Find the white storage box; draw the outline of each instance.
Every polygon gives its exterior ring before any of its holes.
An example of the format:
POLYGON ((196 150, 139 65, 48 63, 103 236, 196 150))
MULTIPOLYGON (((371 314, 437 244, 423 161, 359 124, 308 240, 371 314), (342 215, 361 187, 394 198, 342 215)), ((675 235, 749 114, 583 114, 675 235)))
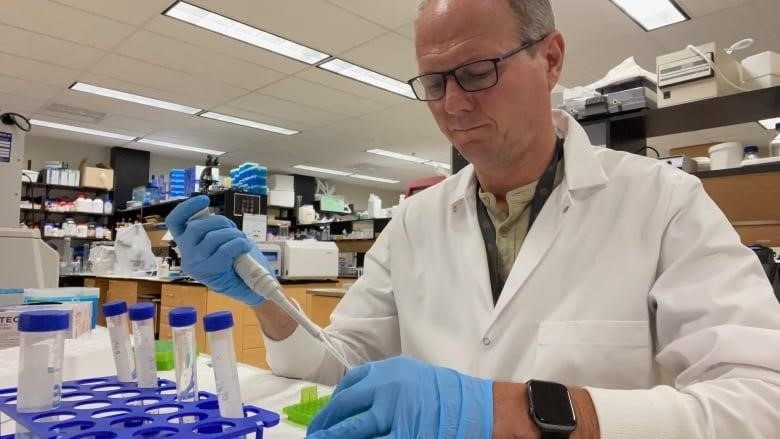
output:
POLYGON ((727 142, 711 146, 708 151, 711 163, 710 170, 716 170, 739 167, 742 161, 744 153, 744 145, 738 142, 727 142))
POLYGON ((70 312, 70 326, 66 333, 66 338, 75 339, 91 333, 92 308, 90 303, 86 302, 71 302, 66 304, 42 304, 24 305, 0 307, 0 349, 17 346, 19 346, 18 317, 21 312, 43 309, 49 309, 64 310, 70 312))
POLYGON ((773 87, 780 85, 780 54, 771 51, 767 51, 749 57, 744 59, 741 63, 743 67, 743 77, 746 88, 756 89, 773 87))
POLYGON ((269 190, 286 191, 294 192, 294 176, 290 175, 270 175, 268 178, 268 186, 269 190))
POLYGON ((294 207, 295 199, 295 191, 279 190, 275 190, 271 189, 269 192, 268 205, 270 206, 290 208, 294 207))

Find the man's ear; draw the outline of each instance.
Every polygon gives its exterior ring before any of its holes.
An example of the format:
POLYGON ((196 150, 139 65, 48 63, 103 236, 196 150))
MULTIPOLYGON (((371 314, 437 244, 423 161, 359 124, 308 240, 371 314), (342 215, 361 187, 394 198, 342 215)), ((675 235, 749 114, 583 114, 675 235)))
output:
POLYGON ((562 33, 556 30, 551 33, 545 40, 540 54, 546 60, 548 88, 551 92, 558 82, 562 73, 565 53, 565 43, 562 33))

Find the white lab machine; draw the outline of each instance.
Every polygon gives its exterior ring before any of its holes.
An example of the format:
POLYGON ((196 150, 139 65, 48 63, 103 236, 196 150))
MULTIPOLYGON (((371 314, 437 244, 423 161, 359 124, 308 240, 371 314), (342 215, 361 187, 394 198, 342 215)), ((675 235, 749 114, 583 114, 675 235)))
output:
POLYGON ((282 242, 282 272, 280 278, 286 280, 336 280, 338 276, 338 262, 339 250, 335 243, 330 241, 304 240, 298 241, 288 240, 282 242))
POLYGON ((12 228, 0 228, 0 288, 57 288, 59 280, 59 254, 45 243, 41 239, 39 230, 12 228))
POLYGON ((266 259, 272 269, 272 273, 275 277, 279 277, 281 273, 282 267, 282 250, 280 245, 272 243, 261 243, 257 246, 261 252, 266 259))
POLYGON ((722 50, 718 50, 715 43, 708 43, 697 47, 699 51, 715 65, 716 69, 711 66, 709 62, 698 53, 690 48, 657 57, 657 83, 658 89, 657 104, 660 108, 737 93, 741 91, 729 83, 740 86, 742 82, 741 77, 741 66, 737 60, 722 50))

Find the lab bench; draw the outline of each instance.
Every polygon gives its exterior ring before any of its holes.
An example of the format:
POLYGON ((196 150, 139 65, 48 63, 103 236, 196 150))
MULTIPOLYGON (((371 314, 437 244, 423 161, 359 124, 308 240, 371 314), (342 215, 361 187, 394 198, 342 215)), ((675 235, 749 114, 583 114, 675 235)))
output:
MULTIPOLYGON (((96 276, 82 275, 84 287, 99 288, 100 292, 98 319, 98 324, 105 327, 105 319, 102 313, 102 304, 108 301, 123 300, 130 305, 155 297, 159 305, 156 326, 160 339, 172 339, 172 334, 167 315, 171 309, 182 306, 188 306, 196 309, 199 322, 205 314, 225 310, 232 312, 234 319, 234 341, 237 360, 243 363, 267 369, 266 353, 259 323, 253 310, 245 304, 210 290, 205 286, 196 282, 172 282, 172 278, 132 277, 113 275, 102 275, 96 276)), ((282 285, 285 294, 295 300, 309 317, 320 326, 327 326, 330 321, 330 314, 343 296, 345 284, 352 283, 355 279, 341 279, 336 282, 291 283, 282 285)), ((196 327, 196 338, 200 352, 209 353, 205 332, 199 323, 196 327)))

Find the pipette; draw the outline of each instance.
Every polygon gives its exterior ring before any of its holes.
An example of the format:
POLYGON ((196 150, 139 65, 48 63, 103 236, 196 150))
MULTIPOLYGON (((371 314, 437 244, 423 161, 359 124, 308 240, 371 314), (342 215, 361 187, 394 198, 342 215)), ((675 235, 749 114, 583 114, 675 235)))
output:
MULTIPOLYGON (((258 294, 275 303, 310 334, 321 343, 325 350, 349 371, 352 367, 330 340, 327 334, 317 325, 313 322, 291 301, 283 294, 281 286, 269 271, 248 254, 242 254, 235 259, 234 269, 251 290, 258 294)), ((190 217, 189 221, 206 217, 210 214, 207 207, 190 217)))

